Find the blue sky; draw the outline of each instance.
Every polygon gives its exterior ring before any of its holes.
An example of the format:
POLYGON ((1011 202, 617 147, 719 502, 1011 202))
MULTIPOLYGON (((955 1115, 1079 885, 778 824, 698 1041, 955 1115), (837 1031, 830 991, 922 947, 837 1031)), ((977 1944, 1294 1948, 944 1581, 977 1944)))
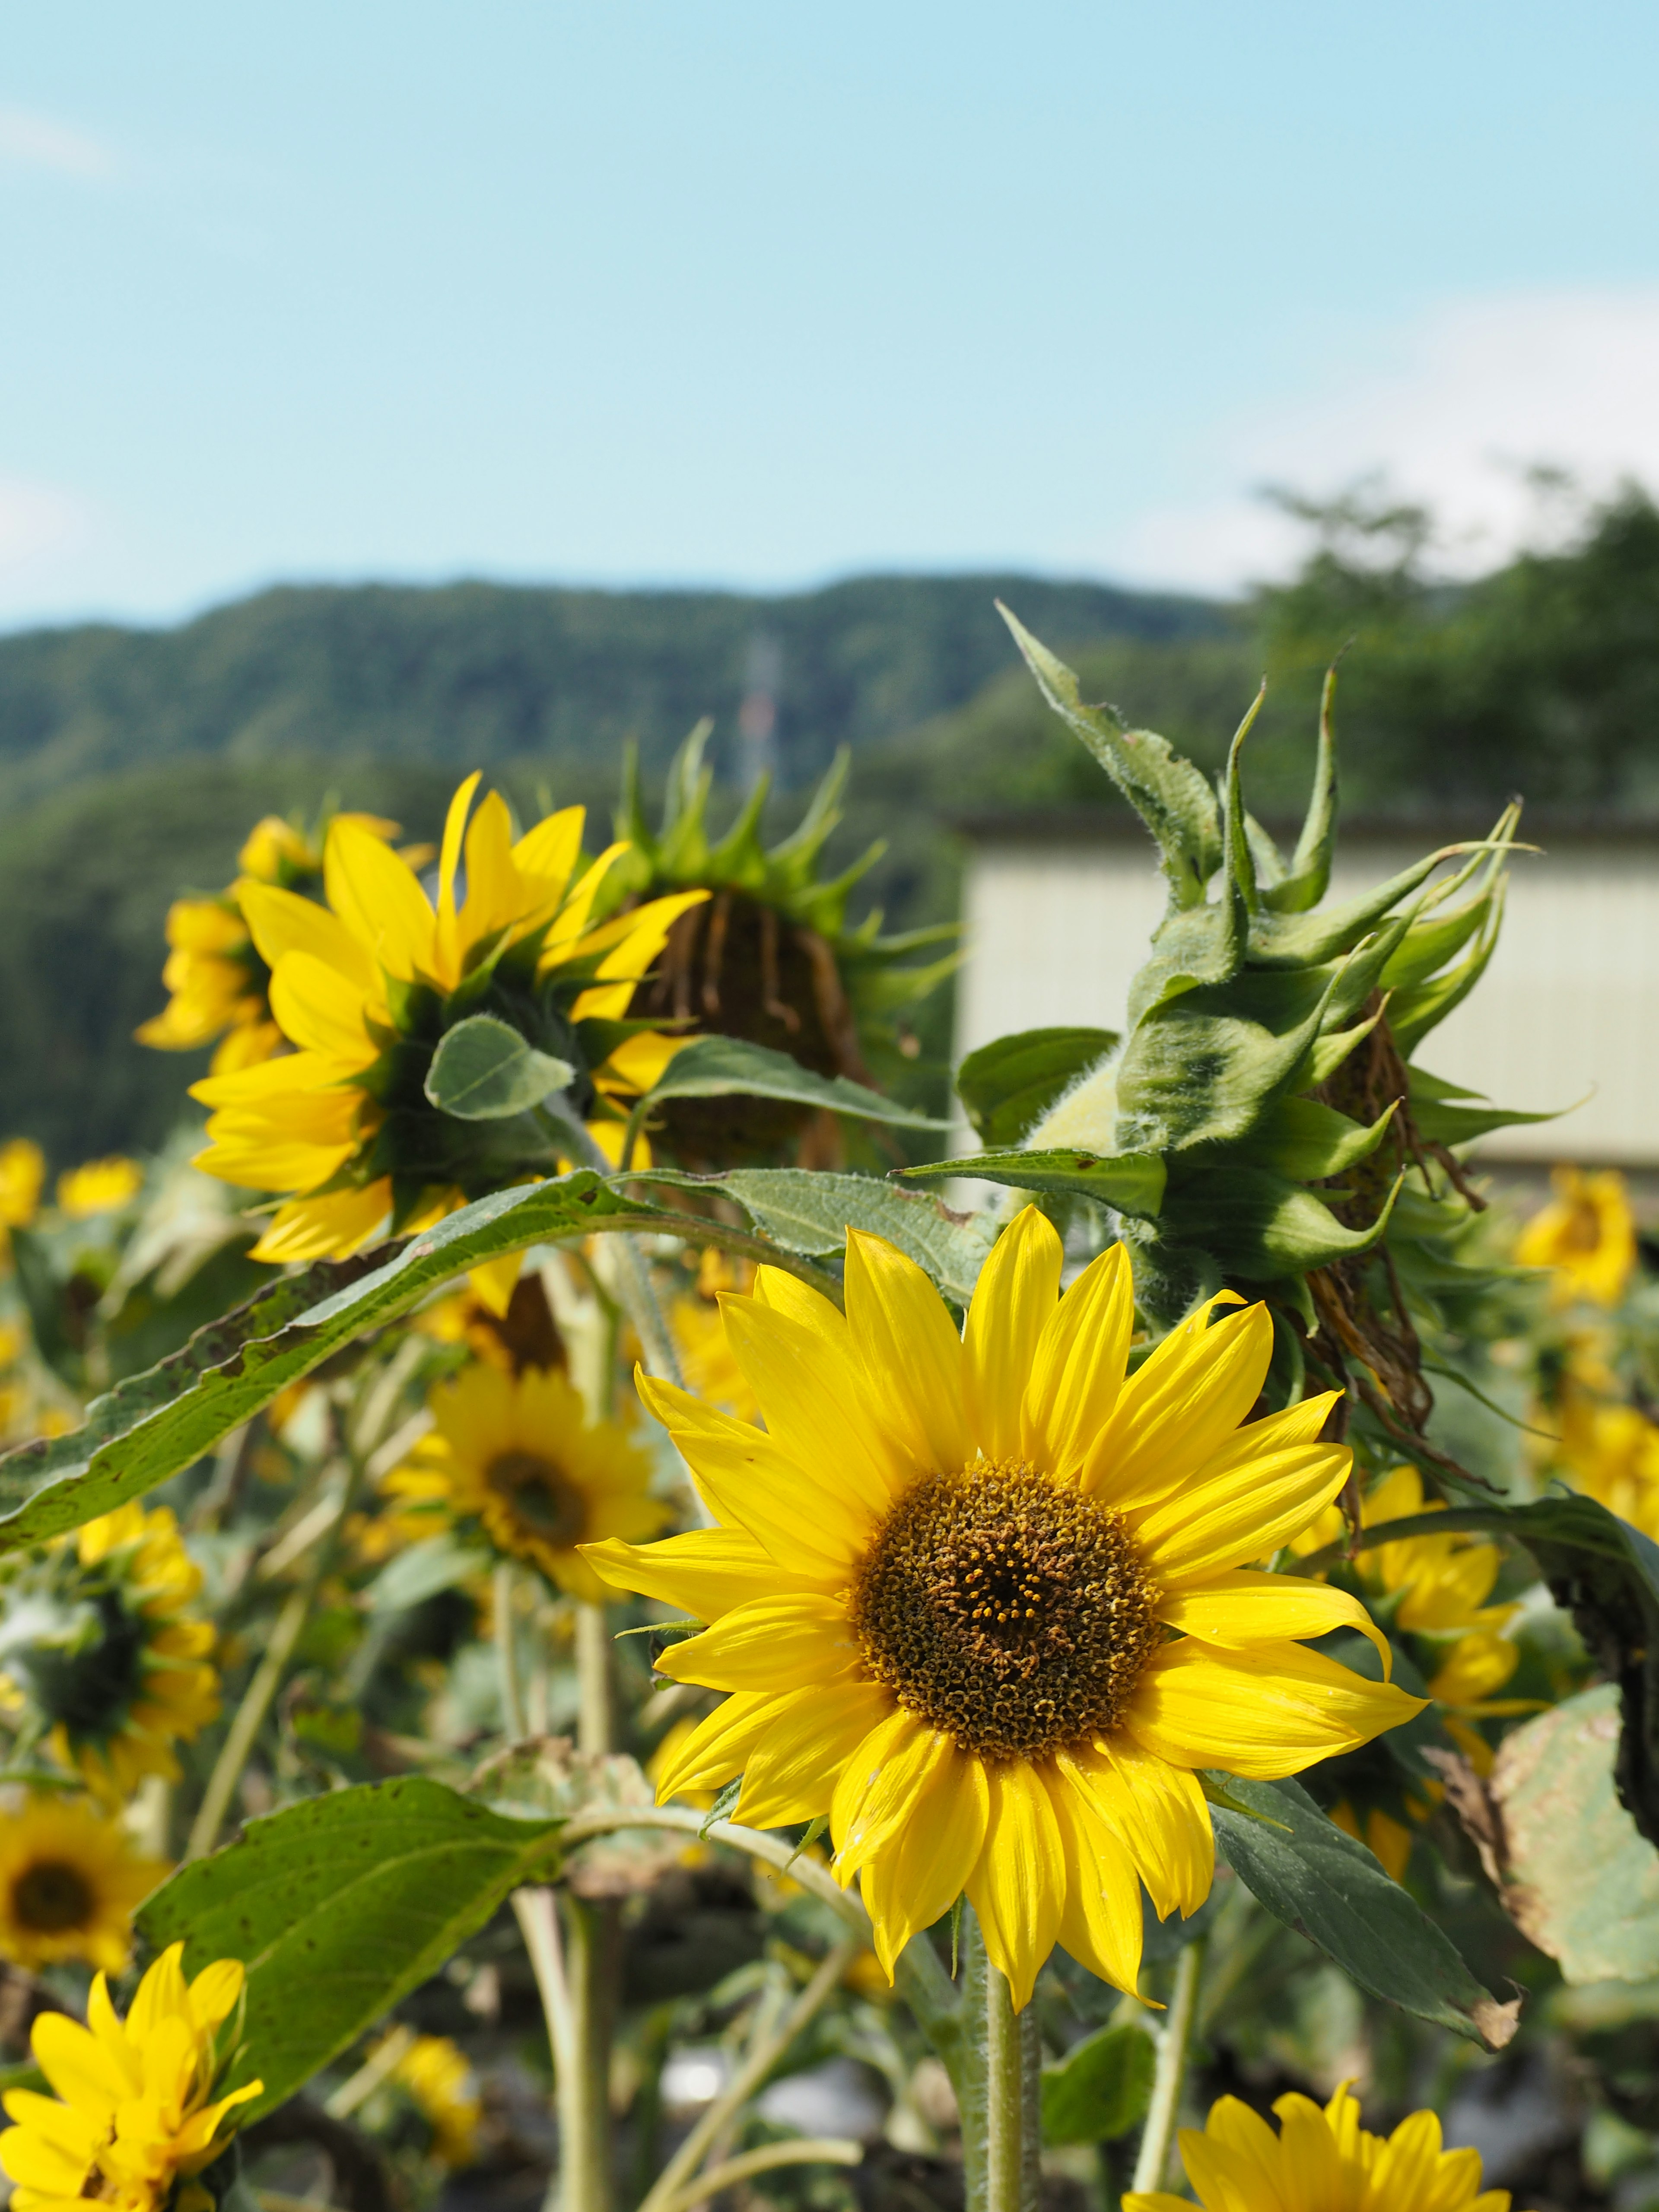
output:
POLYGON ((1291 542, 1253 494, 1265 478, 1327 491, 1376 465, 1445 508, 1449 564, 1475 565, 1537 527, 1516 469, 1541 457, 1605 483, 1621 468, 1659 477, 1659 11, 1626 4, 1140 4, 839 0, 834 8, 684 0, 590 5, 290 1, 282 9, 57 3, 11 13, 0 62, 0 222, 5 271, 0 366, 0 623, 96 613, 167 619, 274 579, 453 577, 792 586, 860 569, 999 565, 1225 589, 1283 563, 1291 542))

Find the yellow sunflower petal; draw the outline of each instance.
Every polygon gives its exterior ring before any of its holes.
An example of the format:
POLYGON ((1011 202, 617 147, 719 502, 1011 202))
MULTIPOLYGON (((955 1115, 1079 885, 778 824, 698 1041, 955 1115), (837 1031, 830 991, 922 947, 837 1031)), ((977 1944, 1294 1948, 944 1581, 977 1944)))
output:
POLYGON ((1261 1304, 1242 1308, 1210 1325, 1214 1301, 1164 1338, 1119 1393, 1110 1418, 1091 1447, 1081 1476, 1081 1486, 1121 1510, 1146 1507, 1169 1495, 1218 1449, 1257 1401, 1270 1362, 1273 1341, 1271 1317, 1261 1304))
POLYGON ((1020 1456, 1058 1479, 1074 1479, 1110 1416, 1121 1388, 1133 1321, 1133 1283, 1126 1248, 1115 1243, 1090 1265, 1052 1310, 1039 1337, 1022 1407, 1020 1456))
POLYGON ((890 1981, 897 1956, 912 1936, 940 1919, 963 1893, 981 1852, 989 1814, 989 1792, 985 1767, 978 1758, 957 1752, 938 1763, 930 1785, 910 1820, 860 1872, 860 1893, 873 1924, 876 1956, 890 1981))
POLYGON ((1272 1779, 1294 1774, 1325 1758, 1357 1747, 1424 1711, 1425 1703, 1390 1684, 1375 1684, 1297 1644, 1260 1644, 1237 1656, 1187 1639, 1165 1647, 1150 1661, 1125 1717, 1125 1729, 1142 1748, 1176 1765, 1212 1767, 1255 1778, 1272 1779))
POLYGON ((942 1299, 921 1269, 883 1240, 848 1229, 845 1280, 848 1322, 878 1418, 915 1473, 946 1473, 966 1467, 975 1447, 963 1410, 963 1346, 942 1299))
POLYGON ((963 1405, 969 1432, 988 1459, 1014 1460, 1022 1455, 1021 1407, 1036 1364, 1037 1347, 1059 1299, 1063 1247, 1057 1233, 1042 1212, 1028 1204, 1003 1231, 981 1268, 966 1321, 962 1362, 963 1405))
POLYGON ((823 1315, 807 1324, 750 1297, 723 1292, 719 1302, 727 1343, 763 1411, 768 1431, 779 1449, 802 1466, 816 1468, 821 1482, 831 1474, 869 1529, 892 1503, 897 1471, 866 1411, 864 1376, 839 1315, 822 1299, 823 1315), (835 1453, 826 1455, 823 1444, 830 1435, 837 1439, 835 1453))
POLYGON ((985 1843, 965 1889, 978 1917, 988 1959, 1010 1981, 1016 2010, 1028 2003, 1037 1972, 1054 1948, 1063 1910, 1067 1875, 1063 1838, 1052 1799, 1036 1770, 1019 1760, 1003 1763, 988 1771, 989 1806, 985 1843))
POLYGON ((836 1870, 843 1886, 903 1825, 936 1769, 955 1752, 952 1741, 900 1708, 874 1727, 847 1761, 837 1781, 830 1805, 831 1838, 836 1847, 836 1870))
POLYGON ((1094 1745, 1058 1753, 1055 1762, 1121 1837, 1160 1920, 1177 1911, 1188 1917, 1207 1899, 1214 1877, 1214 1840, 1208 1804, 1193 1772, 1147 1753, 1120 1730, 1094 1745))
POLYGON ((350 932, 388 973, 405 981, 434 971, 435 917, 414 872, 386 843, 342 817, 337 817, 330 830, 325 860, 325 877, 329 903, 350 932))
POLYGON ((806 1594, 750 1600, 728 1612, 701 1634, 675 1644, 657 1661, 658 1671, 673 1679, 723 1690, 788 1690, 834 1681, 860 1661, 862 1654, 842 1605, 833 1599, 806 1594))
MULTIPOLYGON (((1352 1460, 1346 1446, 1304 1443, 1275 1449, 1267 1438, 1261 1449, 1250 1446, 1249 1430, 1241 1432, 1240 1449, 1217 1461, 1179 1493, 1145 1515, 1129 1516, 1137 1545, 1156 1574, 1171 1589, 1203 1581, 1268 1554, 1304 1526, 1341 1488, 1352 1460)), ((1254 1425, 1265 1431, 1277 1425, 1272 1421, 1254 1425)))
POLYGON ((750 1754, 744 1771, 743 1791, 732 1817, 751 1827, 768 1828, 810 1820, 828 1810, 840 1769, 892 1709, 891 1696, 879 1685, 848 1680, 797 1698, 787 1712, 778 1717, 750 1754))
POLYGON ((748 1756, 775 1719, 795 1701, 770 1693, 745 1692, 729 1697, 678 1745, 656 1771, 657 1802, 663 1804, 681 1790, 721 1786, 742 1771, 748 1756))
POLYGON ((31 2035, 31 2047, 34 2058, 55 2092, 68 2103, 98 2112, 109 2111, 137 2087, 137 2076, 105 2043, 65 2014, 46 2014, 35 2020, 31 2035))
MULTIPOLYGON (((583 1546, 583 1554, 601 1579, 615 1589, 637 1593, 679 1607, 693 1618, 709 1623, 750 1600, 775 1593, 780 1577, 777 1564, 762 1545, 741 1528, 717 1528, 690 1531, 642 1547, 615 1540, 583 1546)), ((845 1577, 834 1572, 824 1577, 821 1586, 826 1595, 841 1586, 845 1577)))
POLYGON ((1261 1642, 1316 1638, 1342 1626, 1352 1627, 1370 1638, 1380 1655, 1386 1680, 1392 1666, 1392 1648, 1360 1601, 1344 1590, 1291 1576, 1237 1570, 1175 1590, 1158 1604, 1158 1617, 1167 1625, 1214 1644, 1241 1649, 1261 1642))
POLYGON ((365 991, 378 988, 379 980, 373 958, 336 915, 314 901, 277 887, 249 881, 239 889, 239 902, 255 945, 268 966, 274 970, 286 953, 302 950, 354 981, 365 991))
POLYGON ((392 1180, 386 1176, 362 1188, 289 1201, 278 1208, 265 1232, 248 1256, 271 1261, 285 1261, 350 1255, 379 1234, 388 1219, 392 1200, 392 1180))
POLYGON ((1067 1771, 1058 1767, 1041 1778, 1046 1783, 1060 1830, 1066 1863, 1066 1892, 1057 1939, 1072 1957, 1112 1985, 1133 1993, 1138 1981, 1142 1947, 1140 1885, 1131 1856, 1119 1834, 1097 1811, 1092 1797, 1078 1790, 1067 1771))
POLYGON ((378 1055, 380 1048, 369 1036, 363 1023, 365 1000, 360 987, 308 952, 297 951, 284 955, 273 974, 270 989, 270 1007, 287 1036, 302 1049, 316 1052, 338 1063, 343 1071, 368 1066, 378 1055))

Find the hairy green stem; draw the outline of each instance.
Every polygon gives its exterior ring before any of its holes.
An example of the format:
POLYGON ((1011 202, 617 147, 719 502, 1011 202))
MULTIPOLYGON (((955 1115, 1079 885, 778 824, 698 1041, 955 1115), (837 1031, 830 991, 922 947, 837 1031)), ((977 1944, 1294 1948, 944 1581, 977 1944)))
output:
POLYGON ((559 2070, 557 2087, 560 2142, 559 2203, 562 2212, 610 2212, 613 2194, 610 2066, 620 1944, 620 1912, 616 1902, 587 1903, 566 1892, 561 1898, 565 1937, 565 1972, 569 2008, 569 2045, 567 2062, 559 2070))
POLYGON ((578 1601, 575 1609, 574 1644, 578 1683, 578 1747, 584 1753, 602 1754, 613 1750, 613 1711, 612 1647, 605 1607, 578 1601))
POLYGON ((498 1662, 505 1735, 510 1742, 522 1741, 529 1733, 517 1650, 515 1607, 517 1580, 513 1562, 501 1558, 495 1567, 493 1586, 494 1634, 498 1662))
POLYGON ((1024 2094, 1021 2024, 1013 2005, 1012 1988, 1005 1975, 988 1960, 984 1979, 985 2000, 984 2019, 986 2092, 985 2212, 1021 2212, 1024 2162, 1024 2094))
POLYGON ((1135 2191, 1153 2191, 1162 2189, 1173 2141, 1203 1967, 1205 1941, 1201 1936, 1187 1945, 1179 1954, 1174 1988, 1166 2020, 1160 2033, 1152 2093, 1137 2156, 1132 2187, 1135 2191))

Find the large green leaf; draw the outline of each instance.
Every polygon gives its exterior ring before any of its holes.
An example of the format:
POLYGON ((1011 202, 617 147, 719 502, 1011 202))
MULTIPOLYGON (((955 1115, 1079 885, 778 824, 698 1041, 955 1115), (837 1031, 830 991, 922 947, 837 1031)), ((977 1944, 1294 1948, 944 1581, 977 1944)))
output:
POLYGON ((1160 1218, 1161 1233, 1176 1243, 1188 1243, 1211 1252, 1224 1273, 1252 1281, 1271 1281, 1357 1255, 1375 1245, 1387 1228, 1389 1208, 1386 1202, 1375 1221, 1363 1230, 1345 1227, 1318 1194, 1264 1169, 1234 1164, 1171 1176, 1160 1218))
POLYGON ((1145 2118, 1157 2063, 1152 2038, 1138 2025, 1104 2027, 1073 2046, 1061 2062, 1042 2068, 1040 2082, 1042 2139, 1050 2146, 1115 2140, 1126 2135, 1145 2118))
POLYGON ((460 1022, 445 1034, 434 1052, 423 1086, 428 1103, 446 1114, 466 1121, 501 1120, 529 1110, 568 1085, 576 1072, 569 1064, 537 1051, 510 1024, 489 1014, 477 1014, 460 1022))
POLYGON ((958 1305, 968 1303, 1000 1226, 986 1214, 956 1214, 932 1196, 896 1189, 890 1182, 858 1175, 785 1169, 752 1169, 705 1178, 674 1171, 652 1171, 636 1180, 718 1194, 736 1200, 761 1234, 785 1249, 814 1258, 834 1256, 844 1249, 848 1227, 884 1237, 925 1269, 947 1297, 958 1305))
POLYGON ((154 1950, 183 1939, 187 1973, 224 1958, 240 1959, 247 1967, 246 2041, 234 2080, 262 2079, 264 2088, 245 2118, 277 2106, 434 1972, 550 1855, 561 1821, 507 1820, 422 1777, 331 1793, 251 1823, 228 1849, 182 1867, 142 1908, 137 1927, 154 1950))
POLYGON ((836 1114, 877 1122, 915 1127, 942 1127, 949 1125, 927 1117, 865 1086, 840 1077, 830 1079, 815 1074, 787 1054, 737 1038, 711 1034, 695 1038, 674 1055, 648 1096, 647 1103, 679 1098, 744 1095, 782 1099, 828 1109, 836 1114))
POLYGON ((951 1177, 974 1177, 1046 1194, 1087 1196, 1119 1211, 1146 1218, 1155 1218, 1162 1203, 1165 1180, 1164 1163, 1156 1154, 1133 1153, 1101 1157, 1073 1147, 1051 1150, 988 1152, 894 1171, 896 1179, 919 1182, 951 1177))
POLYGON ((1501 1847, 1501 1862, 1493 1865, 1508 1909, 1528 1938, 1559 1962, 1568 1984, 1659 1978, 1659 1851, 1641 1835, 1615 1793, 1613 1771, 1620 1726, 1619 1691, 1604 1683, 1529 1721, 1504 1739, 1487 1788, 1498 1815, 1482 1856, 1501 1847))
POLYGON ((1518 2007, 1499 2003, 1476 1980, 1449 1940, 1366 1848, 1338 1829, 1293 1780, 1270 1784, 1219 1775, 1214 1780, 1233 1805, 1213 1801, 1211 1808, 1218 1846, 1237 1875, 1273 1916, 1316 1944, 1366 1993, 1494 2051, 1514 2036, 1518 2007))
POLYGON ((683 1234, 691 1226, 684 1216, 619 1193, 591 1170, 495 1193, 457 1212, 395 1250, 381 1249, 353 1261, 321 1263, 276 1283, 247 1304, 192 1337, 182 1351, 93 1401, 83 1427, 64 1437, 27 1443, 0 1457, 0 1552, 40 1541, 143 1495, 206 1452, 286 1387, 353 1339, 398 1316, 450 1277, 509 1251, 593 1230, 640 1228, 683 1234))
POLYGON ((956 1085, 975 1132, 989 1150, 1015 1146, 1035 1127, 1078 1079, 1103 1060, 1120 1042, 1115 1032, 1087 1027, 1050 1027, 1006 1036, 966 1056, 957 1073, 956 1085))

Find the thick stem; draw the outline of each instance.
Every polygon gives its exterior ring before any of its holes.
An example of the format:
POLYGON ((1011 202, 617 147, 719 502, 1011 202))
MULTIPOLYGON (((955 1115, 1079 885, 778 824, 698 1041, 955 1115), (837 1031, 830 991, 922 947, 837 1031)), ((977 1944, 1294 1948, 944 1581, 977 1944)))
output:
POLYGON ((1000 1970, 988 1962, 985 1975, 986 2143, 985 2212, 1021 2212, 1024 2187, 1025 2105, 1021 2024, 1014 2008, 1011 1985, 1000 1970))
POLYGON ((528 1734, 521 1676, 518 1659, 515 1612, 517 1577, 513 1562, 503 1559, 495 1567, 493 1595, 494 1624, 505 1734, 509 1742, 521 1742, 528 1734))
POLYGON ((1154 2191, 1162 2188, 1175 2132, 1188 2048, 1202 1972, 1205 1940, 1200 1937, 1189 1943, 1180 1954, 1169 2012, 1160 2034, 1152 2093, 1138 2153, 1132 2186, 1134 2191, 1154 2191))
POLYGON ((557 2085, 560 2136, 559 2212, 609 2212, 613 2198, 611 2122, 609 2075, 620 1933, 620 1906, 613 1901, 588 1904, 566 1893, 562 1898, 570 2024, 569 2062, 561 2069, 557 2085))
POLYGON ((613 1747, 612 1648, 605 1609, 601 1606, 578 1601, 575 1610, 575 1652, 578 1682, 578 1746, 581 1752, 595 1754, 609 1753, 613 1747))

